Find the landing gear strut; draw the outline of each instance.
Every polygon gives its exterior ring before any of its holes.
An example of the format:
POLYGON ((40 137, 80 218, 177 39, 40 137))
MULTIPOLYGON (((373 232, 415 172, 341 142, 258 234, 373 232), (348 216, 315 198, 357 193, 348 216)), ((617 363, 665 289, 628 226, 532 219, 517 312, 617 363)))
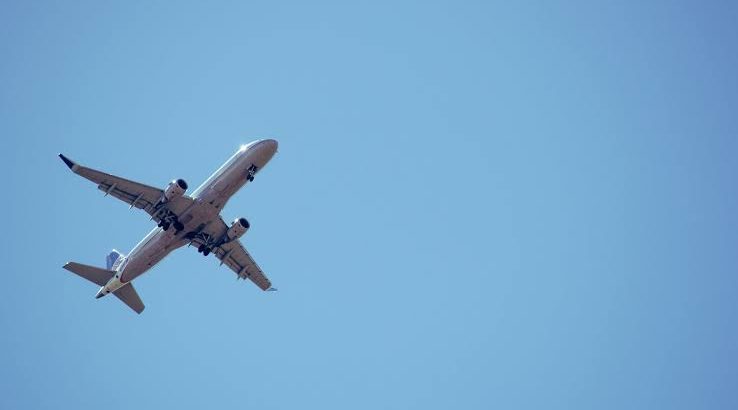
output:
POLYGON ((162 228, 166 232, 170 227, 174 227, 176 234, 185 229, 184 225, 179 221, 175 215, 167 215, 166 217, 162 218, 160 222, 158 223, 158 227, 162 228))
POLYGON ((192 241, 198 240, 201 241, 201 245, 198 246, 198 252, 203 254, 203 256, 208 256, 218 244, 211 235, 202 232, 196 233, 193 232, 185 236, 192 241))

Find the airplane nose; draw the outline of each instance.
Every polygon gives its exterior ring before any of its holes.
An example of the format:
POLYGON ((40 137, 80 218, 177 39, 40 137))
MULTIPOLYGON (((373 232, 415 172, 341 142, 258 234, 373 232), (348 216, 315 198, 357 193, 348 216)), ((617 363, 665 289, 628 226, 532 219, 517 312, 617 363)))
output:
POLYGON ((262 167, 273 157, 277 150, 278 146, 278 142, 273 139, 260 139, 241 147, 240 152, 250 157, 253 163, 257 165, 260 169, 262 167))
POLYGON ((263 163, 261 166, 265 165, 274 155, 277 151, 278 145, 277 141, 273 139, 263 139, 265 140, 260 140, 256 147, 257 152, 263 163))
POLYGON ((272 139, 266 139, 262 141, 262 144, 271 151, 275 153, 278 148, 278 143, 276 140, 272 139))

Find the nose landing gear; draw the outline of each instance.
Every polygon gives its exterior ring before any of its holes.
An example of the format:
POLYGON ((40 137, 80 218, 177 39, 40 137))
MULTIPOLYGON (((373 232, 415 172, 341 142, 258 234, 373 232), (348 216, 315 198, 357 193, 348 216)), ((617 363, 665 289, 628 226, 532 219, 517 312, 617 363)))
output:
POLYGON ((247 170, 247 179, 252 182, 254 181, 254 178, 257 171, 258 171, 258 167, 252 164, 247 170))

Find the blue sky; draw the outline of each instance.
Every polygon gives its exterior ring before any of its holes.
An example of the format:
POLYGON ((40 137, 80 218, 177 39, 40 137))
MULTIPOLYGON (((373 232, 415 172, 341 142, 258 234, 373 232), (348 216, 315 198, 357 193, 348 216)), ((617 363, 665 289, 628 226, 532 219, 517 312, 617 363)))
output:
POLYGON ((372 2, 78 2, 1 2, 0 7, 0 165, 5 184, 0 354, 0 408, 245 408, 398 409, 497 408, 726 409, 738 407, 737 267, 738 71, 738 9, 732 2, 372 2), (100 265, 112 247, 127 253, 152 226, 145 215, 102 195, 95 186, 69 172, 56 156, 59 151, 86 165, 160 187, 177 177, 197 186, 242 144, 261 136, 279 139, 280 151, 255 182, 236 195, 224 211, 224 218, 247 217, 253 226, 243 240, 280 291, 265 294, 192 250, 180 249, 135 282, 148 309, 139 317, 113 298, 94 299, 97 288, 60 268, 68 260, 100 265))

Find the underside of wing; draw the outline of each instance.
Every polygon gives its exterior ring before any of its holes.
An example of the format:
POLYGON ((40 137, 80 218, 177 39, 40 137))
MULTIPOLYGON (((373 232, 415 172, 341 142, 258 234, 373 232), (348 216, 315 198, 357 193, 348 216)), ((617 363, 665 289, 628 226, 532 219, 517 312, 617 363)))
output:
POLYGON ((272 289, 272 285, 270 281, 243 246, 239 240, 234 240, 218 248, 214 253, 221 262, 226 265, 241 278, 248 278, 261 289, 266 291, 272 289))
POLYGON ((238 239, 233 239, 223 243, 219 243, 219 239, 224 237, 228 229, 228 227, 222 219, 218 218, 217 222, 211 224, 192 240, 192 244, 199 248, 206 247, 221 261, 221 265, 226 265, 237 275, 239 279, 244 279, 248 278, 262 290, 274 290, 270 281, 238 239))
POLYGON ((58 155, 73 172, 98 185, 99 190, 128 204, 131 208, 135 207, 146 211, 157 223, 168 216, 181 214, 191 203, 192 199, 184 195, 175 197, 163 204, 162 200, 165 194, 164 190, 86 167, 76 163, 63 155, 58 155))

